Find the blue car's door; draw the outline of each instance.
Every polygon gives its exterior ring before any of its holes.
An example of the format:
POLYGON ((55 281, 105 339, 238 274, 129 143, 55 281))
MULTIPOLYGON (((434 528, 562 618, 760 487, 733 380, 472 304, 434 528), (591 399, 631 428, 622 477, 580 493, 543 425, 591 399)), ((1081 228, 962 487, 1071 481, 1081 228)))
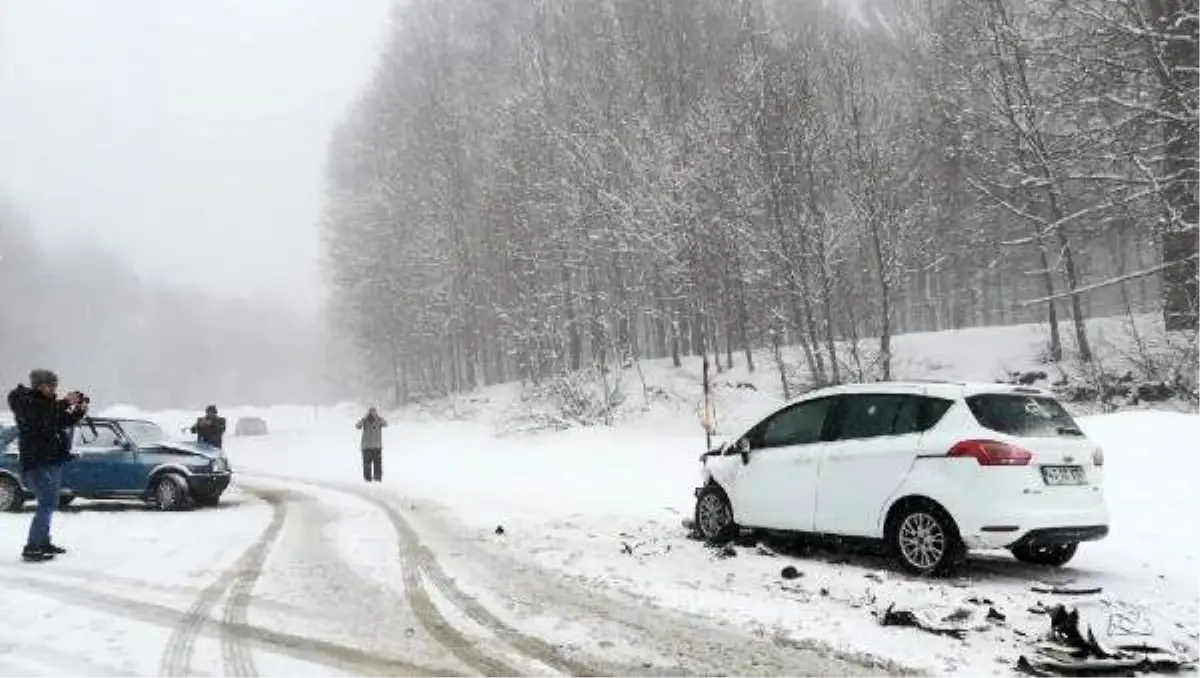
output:
POLYGON ((120 445, 118 434, 111 424, 96 422, 94 433, 91 426, 83 425, 76 428, 74 433, 73 450, 79 456, 64 468, 64 488, 79 494, 101 494, 139 490, 136 481, 138 474, 138 466, 135 452, 126 449, 120 445))
POLYGON ((18 428, 15 426, 0 427, 0 454, 6 452, 8 447, 15 441, 18 436, 18 428))

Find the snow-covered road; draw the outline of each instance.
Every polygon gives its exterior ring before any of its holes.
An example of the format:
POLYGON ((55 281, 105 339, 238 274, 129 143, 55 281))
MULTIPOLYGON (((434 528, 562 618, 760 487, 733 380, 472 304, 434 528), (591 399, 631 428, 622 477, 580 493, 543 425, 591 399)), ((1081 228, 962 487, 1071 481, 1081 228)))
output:
MULTIPOLYGON (((0 675, 612 675, 723 673, 835 675, 886 672, 811 650, 799 651, 674 613, 649 609, 637 600, 586 590, 548 571, 480 552, 454 534, 414 529, 411 516, 422 508, 382 488, 243 475, 221 508, 178 514, 159 514, 135 504, 81 503, 57 517, 55 538, 73 551, 51 563, 0 563, 0 591, 7 614, 0 616, 0 675), (546 638, 510 622, 520 606, 522 618, 547 625, 546 638)), ((0 515, 4 545, 16 555, 27 515, 0 515)))
MULTIPOLYGON (((484 427, 460 422, 393 422, 386 436, 385 483, 367 485, 360 479, 352 412, 274 416, 271 436, 231 439, 226 443, 238 480, 219 509, 161 514, 134 504, 78 503, 56 518, 55 537, 73 552, 53 562, 33 565, 17 561, 29 515, 0 514, 0 577, 0 675, 286 675, 615 674, 854 675, 920 673, 955 675, 1009 674, 1028 640, 1047 631, 1047 619, 1028 608, 1059 601, 1029 591, 1036 580, 1069 579, 1103 588, 1102 595, 1068 601, 1116 609, 1194 647, 1198 635, 1200 542, 1193 523, 1200 510, 1197 416, 1149 412, 1087 418, 1081 423, 1106 449, 1113 532, 1059 572, 1020 565, 1005 554, 977 555, 962 577, 952 581, 914 580, 895 573, 876 556, 821 552, 773 554, 747 546, 727 558, 686 537, 679 520, 689 514, 697 471, 696 438, 644 429, 597 429, 499 439, 484 427), (878 615, 889 605, 961 607, 972 599, 999 609, 1008 619, 960 640, 880 624, 878 615), (779 577, 788 564, 800 573, 796 580, 779 577)), ((172 415, 151 415, 170 429, 172 415)))

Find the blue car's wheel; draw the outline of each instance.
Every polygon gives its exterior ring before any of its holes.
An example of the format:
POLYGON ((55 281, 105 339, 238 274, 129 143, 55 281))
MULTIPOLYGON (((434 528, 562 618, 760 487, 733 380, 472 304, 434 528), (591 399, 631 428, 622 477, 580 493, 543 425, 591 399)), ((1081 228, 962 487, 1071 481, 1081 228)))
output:
POLYGON ((0 477, 0 511, 15 512, 21 510, 25 501, 23 492, 16 480, 9 476, 5 475, 0 477))
POLYGON ((184 478, 177 473, 166 473, 156 480, 153 490, 153 499, 156 507, 162 511, 178 511, 187 510, 192 507, 192 499, 190 491, 184 478))

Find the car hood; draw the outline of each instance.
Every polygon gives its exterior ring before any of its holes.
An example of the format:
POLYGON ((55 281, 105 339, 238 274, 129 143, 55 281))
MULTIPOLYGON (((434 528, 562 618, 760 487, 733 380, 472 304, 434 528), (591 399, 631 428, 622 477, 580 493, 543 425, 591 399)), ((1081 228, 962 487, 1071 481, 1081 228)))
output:
POLYGON ((224 455, 221 449, 199 443, 180 441, 165 441, 148 447, 147 450, 153 450, 168 454, 183 454, 200 456, 209 459, 214 459, 219 458, 224 455))

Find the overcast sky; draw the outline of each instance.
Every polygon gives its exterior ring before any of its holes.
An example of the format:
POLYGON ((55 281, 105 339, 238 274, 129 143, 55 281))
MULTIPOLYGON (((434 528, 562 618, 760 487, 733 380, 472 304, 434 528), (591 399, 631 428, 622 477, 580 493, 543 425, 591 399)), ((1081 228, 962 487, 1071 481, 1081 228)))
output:
POLYGON ((332 128, 370 75, 386 28, 389 0, 0 0, 0 191, 31 217, 39 233, 54 242, 81 232, 90 233, 127 257, 145 276, 199 284, 224 295, 281 295, 304 307, 321 291, 315 222, 319 210, 325 144, 332 128))

